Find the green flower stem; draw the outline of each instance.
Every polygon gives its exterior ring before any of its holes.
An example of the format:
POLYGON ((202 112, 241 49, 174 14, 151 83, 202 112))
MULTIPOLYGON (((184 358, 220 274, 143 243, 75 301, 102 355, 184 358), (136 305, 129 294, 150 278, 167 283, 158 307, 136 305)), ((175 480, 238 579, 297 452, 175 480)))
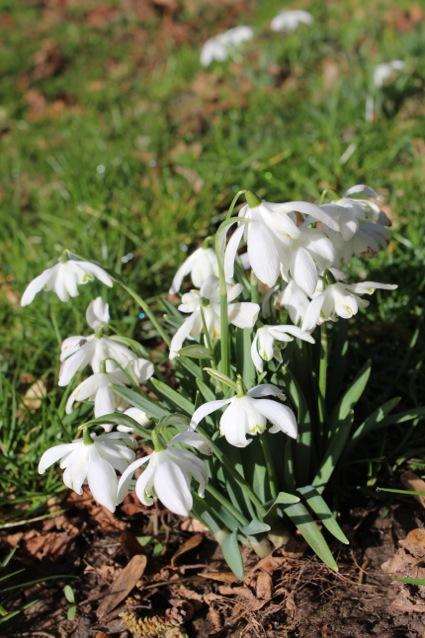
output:
POLYGON ((329 351, 328 337, 326 325, 322 324, 321 329, 321 335, 319 368, 318 391, 318 411, 320 423, 323 425, 326 418, 326 401, 327 379, 327 371, 329 351))
POLYGON ((211 439, 205 431, 198 427, 198 431, 209 440, 212 451, 228 472, 241 488, 245 496, 250 499, 257 509, 260 517, 264 517, 266 513, 266 509, 261 501, 244 478, 226 458, 224 453, 220 449, 211 439))
POLYGON ((205 320, 205 316, 203 308, 201 306, 201 316, 202 320, 203 328, 205 334, 207 346, 210 351, 211 355, 213 355, 214 351, 214 350, 210 334, 205 320))
POLYGON ((224 266, 222 251, 222 246, 220 245, 219 236, 216 237, 216 253, 218 265, 219 285, 220 313, 220 369, 226 376, 230 376, 230 351, 229 332, 228 311, 227 288, 225 279, 224 266))
POLYGON ((146 301, 131 288, 115 276, 114 279, 136 302, 145 313, 156 330, 168 347, 170 344, 170 340, 168 336, 162 327, 157 320, 146 301))
POLYGON ((92 445, 93 443, 93 441, 90 435, 89 429, 90 428, 86 426, 83 430, 83 441, 85 445, 92 445))
POLYGON ((260 436, 260 441, 265 463, 266 465, 268 477, 271 496, 273 499, 277 497, 278 491, 278 480, 274 463, 269 442, 266 433, 260 436))
POLYGON ((221 505, 230 512, 235 519, 242 525, 247 525, 249 522, 247 518, 237 509, 234 506, 231 502, 222 495, 220 491, 219 491, 209 483, 206 487, 206 491, 210 493, 221 505))

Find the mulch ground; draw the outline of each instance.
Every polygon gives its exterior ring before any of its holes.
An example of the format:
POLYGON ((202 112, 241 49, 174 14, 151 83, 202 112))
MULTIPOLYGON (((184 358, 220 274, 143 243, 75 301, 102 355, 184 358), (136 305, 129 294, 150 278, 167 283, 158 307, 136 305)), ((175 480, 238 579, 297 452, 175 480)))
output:
POLYGON ((107 636, 129 637, 237 636, 252 637, 298 636, 305 637, 421 637, 425 635, 425 588, 400 583, 399 576, 425 577, 425 536, 423 507, 413 500, 387 508, 372 502, 347 513, 345 531, 351 540, 348 548, 333 546, 340 568, 339 574, 332 573, 309 553, 301 538, 295 538, 285 547, 262 559, 246 551, 246 578, 239 583, 223 561, 218 548, 196 521, 179 520, 160 509, 146 509, 128 497, 118 517, 111 515, 88 498, 72 495, 63 503, 52 502, 52 516, 33 524, 4 531, 0 537, 0 550, 17 547, 12 569, 23 567, 22 580, 65 574, 74 579, 54 579, 28 588, 6 601, 8 611, 35 599, 39 600, 0 632, 0 636, 83 637, 103 638, 107 636), (72 604, 65 598, 63 588, 67 583, 74 589, 77 608, 71 611, 72 604), (63 511, 54 516, 57 507, 63 511))

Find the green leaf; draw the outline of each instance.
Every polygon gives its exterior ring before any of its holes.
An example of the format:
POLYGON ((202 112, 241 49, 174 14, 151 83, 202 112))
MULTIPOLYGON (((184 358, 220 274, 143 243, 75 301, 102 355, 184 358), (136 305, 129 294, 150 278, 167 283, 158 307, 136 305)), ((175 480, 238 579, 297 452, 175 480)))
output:
POLYGON ((319 492, 323 491, 332 474, 343 451, 347 441, 350 432, 354 417, 354 413, 352 411, 341 423, 339 429, 332 434, 331 441, 325 454, 321 465, 312 484, 319 492))
POLYGON ((298 492, 304 496, 308 505, 329 532, 342 543, 349 544, 349 542, 337 521, 334 515, 326 503, 323 498, 313 486, 305 486, 298 489, 298 492))
POLYGON ((388 425, 394 425, 402 423, 419 418, 425 417, 425 408, 423 405, 422 407, 414 408, 388 417, 385 422, 385 426, 388 425))
POLYGON ((309 479, 309 475, 311 456, 312 434, 310 413, 308 409, 306 400, 297 381, 288 370, 286 388, 291 399, 297 410, 298 434, 297 440, 291 444, 294 460, 294 468, 298 484, 305 484, 309 479))
POLYGON ((220 543, 223 555, 226 562, 234 574, 239 580, 243 580, 244 576, 244 567, 236 532, 227 533, 224 538, 220 543))
POLYGON ((334 421, 338 428, 338 423, 343 422, 347 417, 352 409, 359 400, 363 393, 369 379, 371 371, 371 364, 369 361, 361 370, 348 389, 347 389, 335 411, 335 416, 334 421))
POLYGON ((399 494, 404 495, 421 496, 421 497, 425 496, 425 491, 410 490, 391 488, 383 488, 377 487, 376 490, 381 492, 385 492, 399 494))
POLYGON ((425 584, 425 578, 402 577, 401 577, 396 577, 396 580, 405 584, 407 584, 419 586, 424 586, 425 584))
POLYGON ((271 530, 270 525, 261 521, 253 519, 248 525, 241 528, 241 530, 245 535, 250 536, 267 532, 271 530))
POLYGON ((302 536, 318 557, 331 569, 337 573, 338 567, 330 549, 317 524, 312 518, 305 506, 301 503, 285 506, 283 510, 296 526, 302 536))
POLYGON ((393 408, 397 405, 401 399, 399 396, 391 399, 379 407, 363 421, 363 422, 355 431, 351 438, 350 445, 354 444, 362 437, 379 428, 386 427, 389 423, 383 419, 393 410, 393 408))
POLYGON ((204 371, 208 373, 213 379, 217 380, 225 386, 230 388, 236 392, 236 383, 225 374, 219 371, 215 370, 211 368, 204 368, 204 371))
POLYGON ((211 359, 212 355, 209 349, 200 344, 189 345, 184 347, 179 351, 179 355, 195 359, 211 359))
POLYGON ((110 424, 119 425, 123 425, 129 427, 136 433, 145 438, 150 439, 151 435, 150 431, 144 427, 139 424, 136 420, 129 416, 122 413, 116 412, 92 419, 83 424, 87 426, 96 425, 110 424))
POLYGON ((69 585, 65 585, 65 588, 64 586, 63 590, 66 600, 70 603, 75 603, 75 594, 73 588, 69 585))
POLYGON ((275 504, 286 505, 295 504, 299 502, 300 502, 300 498, 297 496, 293 494, 285 492, 279 492, 274 501, 275 504))
POLYGON ((117 384, 114 388, 114 392, 126 399, 130 404, 143 410, 150 416, 157 419, 168 415, 170 412, 159 405, 159 403, 155 403, 134 390, 117 384))
POLYGON ((196 379, 196 383, 199 390, 201 394, 205 401, 211 401, 216 399, 216 397, 212 390, 211 390, 205 382, 200 379, 196 379))
POLYGON ((191 416, 195 412, 195 407, 193 403, 176 391, 163 382, 151 377, 150 382, 153 386, 157 392, 161 394, 185 412, 191 416))

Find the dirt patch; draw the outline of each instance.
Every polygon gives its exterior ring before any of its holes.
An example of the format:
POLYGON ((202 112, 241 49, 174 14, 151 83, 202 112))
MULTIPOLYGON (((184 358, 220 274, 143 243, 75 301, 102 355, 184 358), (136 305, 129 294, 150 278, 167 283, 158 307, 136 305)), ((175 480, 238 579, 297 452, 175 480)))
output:
POLYGON ((417 637, 425 635, 425 588, 400 583, 399 576, 422 576, 425 553, 425 534, 422 507, 413 501, 380 509, 374 504, 350 512, 345 530, 351 540, 349 549, 334 547, 341 571, 335 575, 310 555, 302 541, 296 538, 285 548, 261 560, 254 555, 246 553, 246 576, 243 583, 237 581, 222 560, 219 550, 202 527, 189 521, 180 522, 159 508, 148 509, 129 501, 118 518, 93 505, 91 498, 74 496, 63 503, 65 512, 35 524, 29 529, 14 529, 0 537, 2 544, 18 548, 13 568, 24 567, 22 581, 39 576, 68 574, 74 578, 53 580, 26 589, 5 602, 9 611, 35 599, 39 601, 17 617, 1 636, 35 636, 39 635, 80 637, 127 636, 248 636, 329 637, 398 636, 417 637), (70 584, 75 594, 77 613, 73 619, 62 587, 70 584))

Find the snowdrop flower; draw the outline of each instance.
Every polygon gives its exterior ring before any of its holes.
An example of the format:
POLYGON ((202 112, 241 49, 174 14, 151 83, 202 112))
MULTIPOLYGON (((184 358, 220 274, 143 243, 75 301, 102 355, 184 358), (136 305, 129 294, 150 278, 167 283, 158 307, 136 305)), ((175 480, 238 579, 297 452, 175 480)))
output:
POLYGON ((276 304, 281 307, 284 307, 288 312, 291 321, 295 324, 299 324, 302 320, 308 307, 310 300, 306 293, 292 280, 290 280, 283 290, 276 295, 276 304))
POLYGON ((175 294, 179 292, 184 278, 189 274, 195 288, 200 288, 206 280, 213 276, 218 276, 217 261, 214 250, 210 248, 199 247, 187 258, 179 268, 176 273, 169 291, 170 294, 175 294))
POLYGON ((101 297, 98 297, 89 303, 86 312, 86 320, 88 325, 94 330, 98 330, 107 326, 110 320, 109 308, 109 304, 103 301, 101 297))
POLYGON ((297 425, 295 415, 291 409, 275 400, 262 397, 274 396, 280 399, 285 397, 276 386, 269 384, 262 384, 252 388, 246 394, 242 390, 232 397, 226 399, 210 401, 200 406, 192 416, 191 427, 195 428, 204 418, 213 412, 222 408, 226 407, 220 419, 220 432, 226 439, 229 444, 238 447, 246 447, 251 442, 246 438, 247 434, 254 435, 262 433, 266 430, 268 421, 273 425, 268 431, 272 433, 282 432, 293 438, 297 437, 297 425))
POLYGON ((198 484, 198 494, 203 497, 208 477, 207 465, 192 452, 178 446, 184 444, 205 451, 205 443, 197 433, 188 432, 174 436, 165 448, 156 450, 150 454, 135 461, 124 471, 118 485, 118 503, 122 500, 127 493, 131 479, 136 469, 145 466, 143 471, 137 479, 135 486, 135 492, 140 501, 145 505, 149 506, 153 504, 155 497, 159 499, 164 506, 172 512, 181 516, 187 516, 192 508, 193 502, 191 491, 191 482, 193 478, 198 484))
MULTIPOLYGON (((178 308, 180 312, 189 314, 172 338, 170 346, 170 359, 175 358, 182 347, 184 341, 188 338, 197 338, 203 331, 203 317, 211 339, 217 339, 220 335, 220 313, 219 286, 217 278, 209 278, 203 285, 200 291, 192 290, 182 296, 182 303, 178 308)), ((228 313, 229 322, 240 328, 249 328, 253 327, 260 309, 257 304, 249 302, 233 302, 242 291, 242 286, 239 284, 227 285, 228 313)))
POLYGON ((271 22, 270 26, 273 31, 277 31, 290 32, 296 30, 300 24, 311 25, 313 21, 313 17, 309 12, 301 10, 283 10, 276 15, 271 22))
POLYGON ((388 243, 389 235, 388 227, 391 223, 377 203, 377 193, 365 185, 356 185, 347 190, 343 198, 321 206, 321 208, 334 218, 338 222, 339 232, 335 232, 326 227, 324 231, 331 240, 339 259, 344 262, 348 261, 353 255, 359 255, 369 252, 376 252, 388 243))
POLYGON ((366 300, 362 299, 361 295, 371 295, 376 289, 391 290, 395 290, 398 286, 396 285, 365 281, 354 284, 347 284, 340 282, 335 283, 328 286, 314 297, 310 303, 304 316, 302 326, 302 330, 311 331, 317 326, 326 321, 335 321, 338 316, 345 319, 351 318, 362 308, 366 308, 370 303, 366 300))
POLYGON ((291 325, 278 325, 274 326, 266 325, 258 329, 253 340, 251 348, 251 358, 258 372, 263 372, 264 366, 263 361, 269 361, 280 353, 276 352, 275 345, 275 341, 282 343, 282 347, 287 343, 292 341, 295 337, 314 344, 314 339, 309 333, 302 331, 299 327, 291 325))
POLYGON ((116 411, 127 406, 123 400, 115 391, 114 385, 129 385, 131 382, 131 376, 135 377, 138 382, 143 383, 150 378, 153 372, 153 367, 151 363, 146 360, 142 359, 131 363, 124 371, 120 369, 109 372, 101 372, 95 373, 80 383, 70 395, 66 404, 66 414, 72 413, 74 403, 89 400, 94 401, 94 414, 96 418, 116 411))
POLYGON ((200 58, 201 64, 204 66, 208 66, 214 61, 223 61, 232 54, 234 50, 238 48, 243 42, 250 40, 253 36, 253 29, 247 26, 240 26, 231 29, 212 38, 206 41, 202 48, 200 58))
POLYGON ((55 463, 60 461, 60 468, 64 470, 63 481, 68 488, 81 495, 84 482, 86 481, 94 499, 113 513, 117 503, 116 498, 118 483, 116 471, 123 472, 134 459, 136 453, 131 449, 132 441, 127 435, 116 432, 97 436, 92 434, 92 442, 85 442, 82 438, 67 444, 60 444, 52 447, 45 451, 40 460, 38 470, 41 475, 55 463))
POLYGON ((401 60, 394 60, 387 63, 383 63, 379 64, 374 68, 373 75, 373 83, 376 88, 380 88, 395 76, 399 72, 404 70, 405 66, 405 62, 401 60))
POLYGON ((89 364, 94 373, 106 371, 111 372, 117 369, 126 368, 130 365, 139 367, 144 364, 145 368, 142 372, 143 382, 153 375, 153 366, 149 361, 140 358, 128 348, 119 342, 113 337, 102 336, 101 330, 106 327, 109 317, 109 305, 98 298, 89 304, 86 313, 87 321, 91 327, 96 329, 97 333, 87 336, 71 336, 63 341, 60 354, 61 365, 58 384, 62 386, 68 385, 76 373, 82 370, 89 364))
POLYGON ((87 283, 95 278, 111 288, 113 284, 113 280, 106 271, 96 264, 86 261, 74 259, 67 259, 65 258, 52 267, 45 270, 38 276, 28 284, 21 298, 21 306, 26 306, 30 304, 38 293, 43 289, 50 291, 54 291, 61 301, 68 301, 70 297, 76 297, 78 294, 78 285, 87 283))
POLYGON ((286 273, 295 271, 297 282, 302 286, 307 285, 310 291, 312 284, 312 275, 316 272, 315 259, 328 261, 333 255, 331 242, 319 231, 299 228, 296 222, 297 213, 317 220, 334 230, 338 230, 338 223, 319 207, 311 203, 299 201, 280 203, 261 201, 250 192, 247 196, 247 203, 240 210, 239 217, 249 222, 241 221, 229 240, 225 252, 224 264, 227 282, 233 278, 234 265, 239 245, 243 238, 247 244, 248 261, 256 277, 263 283, 271 287, 275 284, 282 270, 286 273))

